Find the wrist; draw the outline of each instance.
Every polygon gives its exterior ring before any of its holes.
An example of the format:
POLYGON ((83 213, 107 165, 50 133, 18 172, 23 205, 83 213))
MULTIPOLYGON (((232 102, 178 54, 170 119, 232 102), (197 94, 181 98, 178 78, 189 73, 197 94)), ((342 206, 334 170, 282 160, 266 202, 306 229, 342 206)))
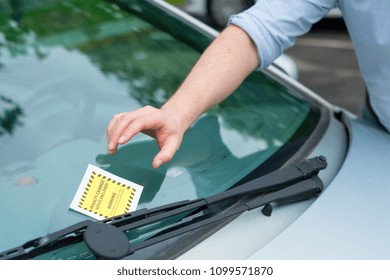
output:
POLYGON ((168 102, 164 104, 161 108, 162 111, 166 112, 171 119, 180 127, 180 129, 183 133, 184 134, 188 129, 196 120, 201 113, 197 113, 197 112, 196 108, 195 108, 189 104, 186 104, 186 102, 181 102, 177 100, 169 100, 168 102))

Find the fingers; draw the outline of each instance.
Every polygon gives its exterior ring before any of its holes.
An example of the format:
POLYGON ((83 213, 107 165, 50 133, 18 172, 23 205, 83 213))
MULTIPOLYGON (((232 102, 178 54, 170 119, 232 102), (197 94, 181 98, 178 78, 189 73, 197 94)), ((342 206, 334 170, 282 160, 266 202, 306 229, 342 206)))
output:
POLYGON ((143 117, 148 115, 149 107, 145 107, 135 111, 122 113, 115 115, 110 122, 107 128, 108 149, 108 153, 112 154, 116 152, 118 144, 123 144, 130 140, 137 133, 142 131, 144 124, 142 123, 143 117))
POLYGON ((116 131, 117 124, 125 113, 121 113, 119 114, 114 115, 107 127, 106 132, 108 143, 108 153, 110 153, 110 154, 115 152, 117 147, 117 136, 116 138, 117 133, 113 132, 116 131))
POLYGON ((171 115, 164 111, 147 106, 132 112, 121 113, 114 116, 108 125, 106 133, 107 133, 108 145, 108 153, 111 154, 115 153, 119 144, 123 144, 127 142, 139 132, 143 132, 155 138, 160 148, 160 152, 157 154, 152 163, 153 168, 157 168, 171 160, 179 147, 184 133, 181 128, 180 123, 172 119, 171 115))
POLYGON ((152 163, 153 168, 157 169, 157 168, 171 160, 178 149, 180 145, 181 141, 178 137, 172 137, 168 139, 167 140, 167 141, 161 145, 161 149, 160 151, 155 157, 152 163))
POLYGON ((145 119, 139 120, 139 119, 131 122, 128 126, 123 129, 119 138, 118 139, 118 144, 123 144, 127 142, 138 133, 145 130, 145 129, 149 129, 154 126, 154 123, 149 120, 145 119))

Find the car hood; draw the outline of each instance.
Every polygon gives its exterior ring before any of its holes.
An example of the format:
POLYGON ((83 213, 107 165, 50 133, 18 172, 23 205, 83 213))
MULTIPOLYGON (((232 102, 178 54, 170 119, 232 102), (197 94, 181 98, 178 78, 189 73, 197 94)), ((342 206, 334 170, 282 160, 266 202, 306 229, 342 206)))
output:
POLYGON ((390 189, 390 180, 389 165, 387 161, 390 157, 390 135, 375 129, 362 121, 346 115, 344 120, 350 131, 350 147, 346 156, 345 161, 337 175, 327 188, 309 209, 290 226, 265 246, 251 255, 248 259, 390 259, 390 235, 388 234, 390 227, 390 209, 389 205, 390 189))

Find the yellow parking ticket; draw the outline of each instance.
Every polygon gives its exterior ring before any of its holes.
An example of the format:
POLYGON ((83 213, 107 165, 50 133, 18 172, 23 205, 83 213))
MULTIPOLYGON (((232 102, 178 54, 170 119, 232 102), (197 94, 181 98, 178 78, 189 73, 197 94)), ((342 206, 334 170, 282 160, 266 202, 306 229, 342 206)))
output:
POLYGON ((136 210, 143 187, 135 183, 110 173, 98 167, 91 165, 89 165, 76 193, 71 203, 70 208, 76 211, 94 218, 100 220, 127 213, 136 210))

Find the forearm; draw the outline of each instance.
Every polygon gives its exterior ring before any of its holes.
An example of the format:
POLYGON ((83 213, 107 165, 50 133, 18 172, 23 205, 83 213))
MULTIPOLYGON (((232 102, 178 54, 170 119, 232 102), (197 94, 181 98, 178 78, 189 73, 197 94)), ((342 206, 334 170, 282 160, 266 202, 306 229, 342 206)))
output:
POLYGON ((131 112, 123 112, 115 115, 107 126, 108 153, 112 154, 116 152, 118 145, 124 144, 139 132, 143 132, 155 138, 161 150, 155 157, 152 164, 154 169, 171 160, 180 145, 185 132, 200 115, 225 99, 238 87, 248 74, 258 66, 257 50, 254 44, 244 31, 235 26, 229 26, 206 50, 175 94, 159 109, 147 106, 131 112))
POLYGON ((256 46, 245 32, 236 26, 229 26, 206 50, 178 90, 162 108, 174 115, 176 119, 180 120, 181 124, 185 130, 203 113, 215 106, 226 98, 240 85, 247 75, 253 71, 259 65, 256 46))

